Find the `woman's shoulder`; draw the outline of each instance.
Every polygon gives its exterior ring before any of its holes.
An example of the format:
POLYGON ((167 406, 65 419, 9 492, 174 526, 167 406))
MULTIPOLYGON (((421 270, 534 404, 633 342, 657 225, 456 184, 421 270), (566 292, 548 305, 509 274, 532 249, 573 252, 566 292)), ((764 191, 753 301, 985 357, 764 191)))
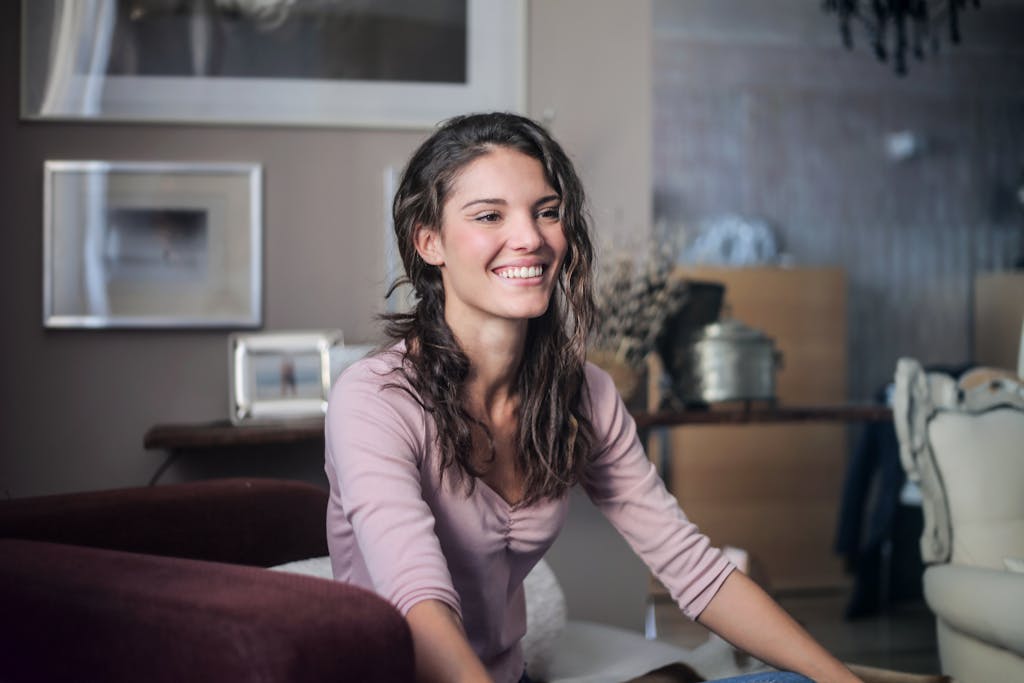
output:
POLYGON ((592 402, 599 403, 603 403, 612 398, 618 398, 618 393, 614 385, 614 381, 608 372, 592 362, 587 361, 585 365, 585 376, 587 388, 592 402))
POLYGON ((378 350, 346 367, 334 382, 331 393, 331 401, 362 395, 372 395, 399 399, 403 396, 411 400, 411 388, 406 372, 404 345, 398 344, 378 350))
POLYGON ((599 435, 618 429, 628 414, 612 376, 605 369, 588 361, 585 367, 586 389, 585 403, 591 423, 599 435))

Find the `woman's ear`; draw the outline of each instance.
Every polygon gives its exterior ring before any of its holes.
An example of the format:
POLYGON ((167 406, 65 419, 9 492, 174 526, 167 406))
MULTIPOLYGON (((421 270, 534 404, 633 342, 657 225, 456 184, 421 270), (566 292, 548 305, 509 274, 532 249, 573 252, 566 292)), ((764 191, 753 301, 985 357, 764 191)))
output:
POLYGON ((414 234, 414 241, 416 249, 421 258, 429 265, 440 266, 444 265, 444 261, 443 246, 441 240, 440 231, 421 224, 416 226, 414 234))

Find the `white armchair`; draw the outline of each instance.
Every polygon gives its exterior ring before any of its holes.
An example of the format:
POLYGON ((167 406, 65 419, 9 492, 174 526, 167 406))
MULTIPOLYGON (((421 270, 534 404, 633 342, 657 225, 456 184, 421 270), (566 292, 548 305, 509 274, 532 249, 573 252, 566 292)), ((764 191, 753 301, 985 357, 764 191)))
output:
POLYGON ((894 421, 900 444, 900 456, 909 479, 921 486, 925 526, 921 541, 922 557, 928 565, 924 575, 925 600, 936 616, 939 648, 943 672, 964 683, 1024 681, 1024 573, 1020 573, 1024 558, 1024 383, 1010 372, 971 371, 958 382, 945 375, 925 372, 917 361, 901 358, 897 367, 894 400, 894 421))

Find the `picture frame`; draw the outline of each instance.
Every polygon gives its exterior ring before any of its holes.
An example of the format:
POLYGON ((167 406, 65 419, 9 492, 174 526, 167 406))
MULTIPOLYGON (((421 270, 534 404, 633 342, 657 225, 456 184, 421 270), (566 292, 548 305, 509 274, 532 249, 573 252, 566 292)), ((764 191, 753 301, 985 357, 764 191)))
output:
POLYGON ((229 418, 235 425, 318 418, 325 414, 330 387, 335 375, 332 371, 332 359, 343 347, 343 336, 340 330, 320 330, 261 333, 232 333, 228 340, 229 370, 229 418))
POLYGON ((200 3, 184 18, 157 2, 144 10, 126 0, 99 0, 89 3, 60 0, 22 0, 21 113, 22 119, 115 121, 351 127, 428 128, 449 117, 470 111, 525 111, 526 0, 458 0, 353 4, 306 3, 284 0, 255 3, 200 3))
POLYGON ((43 323, 46 328, 196 328, 213 327, 258 328, 262 322, 262 167, 253 163, 201 163, 50 160, 44 163, 43 323))

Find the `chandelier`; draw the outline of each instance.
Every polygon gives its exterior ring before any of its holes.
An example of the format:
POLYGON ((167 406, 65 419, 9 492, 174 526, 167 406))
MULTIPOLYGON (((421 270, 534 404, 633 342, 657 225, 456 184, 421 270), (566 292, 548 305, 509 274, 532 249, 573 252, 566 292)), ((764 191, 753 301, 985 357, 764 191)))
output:
POLYGON ((938 26, 944 23, 948 25, 950 40, 954 45, 960 43, 959 14, 970 4, 979 8, 979 0, 873 0, 862 2, 858 0, 824 0, 824 11, 838 13, 840 34, 847 49, 853 49, 853 31, 851 27, 854 20, 859 21, 865 28, 877 58, 885 63, 892 54, 895 73, 902 76, 907 73, 906 53, 909 49, 917 59, 924 59, 926 44, 934 54, 938 48, 938 26))

